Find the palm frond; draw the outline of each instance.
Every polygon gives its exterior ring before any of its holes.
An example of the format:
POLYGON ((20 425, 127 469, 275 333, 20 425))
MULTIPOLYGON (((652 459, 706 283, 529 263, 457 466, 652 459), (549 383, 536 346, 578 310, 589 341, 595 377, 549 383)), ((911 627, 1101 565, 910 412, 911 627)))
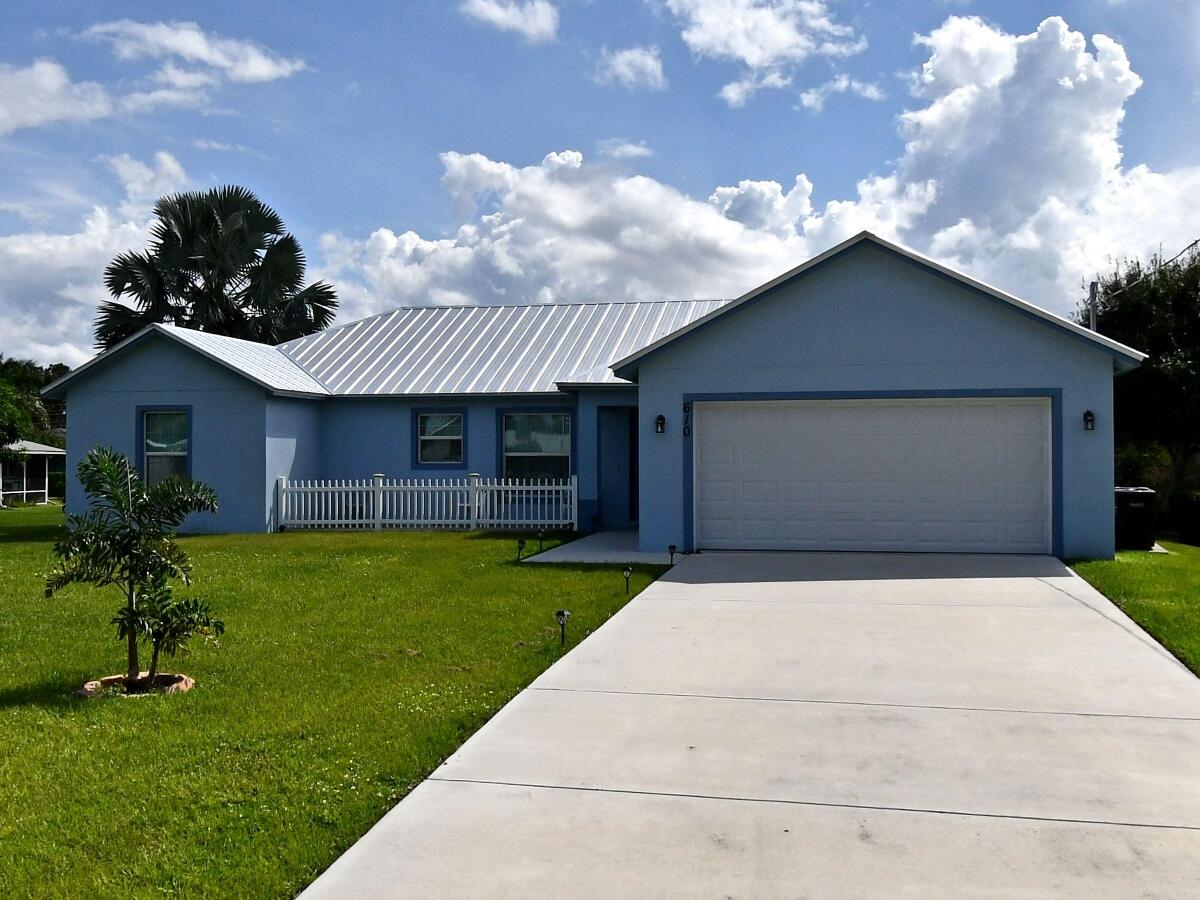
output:
POLYGON ((95 345, 101 349, 109 349, 157 320, 152 314, 133 309, 120 303, 105 301, 100 304, 93 330, 95 345))
POLYGON ((150 487, 146 494, 148 507, 156 524, 163 528, 173 529, 178 527, 189 514, 201 512, 217 512, 218 508, 217 496, 211 487, 202 483, 180 478, 168 478, 150 487))

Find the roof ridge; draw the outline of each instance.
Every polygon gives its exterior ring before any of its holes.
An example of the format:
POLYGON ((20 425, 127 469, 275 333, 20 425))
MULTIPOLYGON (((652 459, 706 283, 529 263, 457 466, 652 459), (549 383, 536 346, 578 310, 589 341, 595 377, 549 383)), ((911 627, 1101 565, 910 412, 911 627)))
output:
POLYGON ((150 323, 154 326, 164 328, 183 335, 197 334, 205 337, 238 342, 243 344, 275 350, 280 346, 244 338, 221 334, 216 332, 210 332, 199 329, 176 325, 171 323, 157 323, 150 323))

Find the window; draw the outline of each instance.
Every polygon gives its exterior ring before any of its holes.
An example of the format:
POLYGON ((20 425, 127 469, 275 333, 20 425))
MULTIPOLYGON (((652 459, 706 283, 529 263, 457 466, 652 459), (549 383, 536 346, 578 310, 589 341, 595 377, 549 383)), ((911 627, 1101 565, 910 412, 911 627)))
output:
POLYGON ((147 484, 152 485, 171 477, 189 478, 189 412, 181 410, 166 411, 143 411, 143 474, 147 484))
POLYGON ((444 466, 454 466, 464 464, 464 414, 455 412, 417 413, 417 463, 421 465, 444 466))
POLYGON ((571 420, 570 413, 522 413, 503 415, 503 474, 505 478, 567 479, 570 475, 571 420))

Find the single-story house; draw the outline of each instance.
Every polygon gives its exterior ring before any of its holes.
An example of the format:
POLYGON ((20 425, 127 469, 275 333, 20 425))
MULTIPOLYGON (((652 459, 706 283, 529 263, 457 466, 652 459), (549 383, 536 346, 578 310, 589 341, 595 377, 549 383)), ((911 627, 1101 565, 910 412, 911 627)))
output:
MULTIPOLYGON (((276 480, 446 477, 577 478, 580 528, 637 528, 641 550, 763 549, 1006 552, 1106 558, 1114 553, 1112 377, 1139 366, 1144 354, 865 231, 733 301, 659 301, 401 308, 273 347, 155 324, 82 366, 45 390, 68 406, 68 466, 97 444, 128 453, 151 478, 182 472, 215 486, 222 503, 220 514, 188 523, 197 530, 260 531, 275 527, 276 480)), ((84 503, 79 486, 71 478, 68 507, 84 503)))
POLYGON ((0 507, 14 501, 48 503, 52 492, 52 476, 62 471, 62 462, 66 451, 60 448, 28 440, 19 440, 2 448, 9 453, 0 454, 0 507))

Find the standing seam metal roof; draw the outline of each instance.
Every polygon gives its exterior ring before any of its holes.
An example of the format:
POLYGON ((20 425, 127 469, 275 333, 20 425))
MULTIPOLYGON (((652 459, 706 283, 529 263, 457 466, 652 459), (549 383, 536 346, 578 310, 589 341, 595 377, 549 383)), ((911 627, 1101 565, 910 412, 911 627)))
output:
POLYGON ((323 395, 328 393, 326 388, 276 347, 270 345, 168 325, 154 326, 166 330, 171 336, 272 390, 288 393, 313 394, 323 395))
POLYGON ((274 346, 163 324, 152 324, 42 389, 45 396, 59 396, 71 381, 154 332, 169 337, 277 394, 307 396, 358 396, 558 393, 558 384, 629 385, 608 369, 611 363, 649 345, 728 302, 719 300, 664 300, 593 303, 406 307, 274 346))
POLYGON ((724 305, 724 300, 648 301, 487 306, 440 306, 403 308, 284 343, 274 348, 333 395, 524 394, 555 393, 559 384, 629 384, 612 374, 609 365, 724 305))

